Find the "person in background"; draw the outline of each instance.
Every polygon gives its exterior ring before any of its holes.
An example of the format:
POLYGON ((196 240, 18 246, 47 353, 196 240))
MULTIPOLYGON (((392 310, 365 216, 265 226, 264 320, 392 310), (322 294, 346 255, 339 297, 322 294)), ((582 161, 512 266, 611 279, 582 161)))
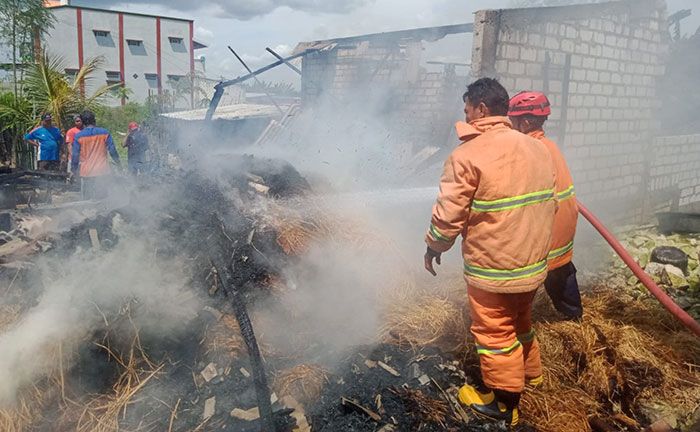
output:
POLYGON ((63 137, 59 129, 53 126, 51 114, 46 113, 41 116, 41 126, 33 130, 24 136, 24 139, 38 148, 38 158, 37 168, 41 170, 59 171, 60 167, 60 152, 64 142, 63 137))
POLYGON ((459 400, 481 416, 516 426, 519 419, 518 410, 519 400, 527 382, 542 381, 542 367, 539 348, 531 322, 532 305, 536 292, 546 278, 552 227, 557 206, 555 199, 555 168, 547 148, 539 141, 513 130, 507 115, 509 107, 508 93, 496 79, 482 78, 470 84, 464 96, 466 121, 457 123, 457 134, 462 142, 451 154, 445 163, 437 200, 433 208, 431 224, 425 238, 427 245, 424 261, 425 269, 435 276, 433 261, 440 265, 441 254, 449 250, 461 235, 471 321, 471 327, 480 361, 482 381, 479 385, 465 384, 459 391, 459 400))
POLYGON ((97 199, 106 197, 111 177, 111 170, 108 158, 108 153, 118 168, 121 169, 121 163, 110 132, 106 129, 97 127, 94 113, 85 110, 80 116, 85 128, 75 135, 72 145, 72 171, 75 176, 79 176, 81 180, 81 189, 84 199, 97 199))
POLYGON ((74 127, 68 130, 66 134, 66 140, 67 154, 67 168, 69 172, 71 171, 72 151, 72 146, 74 139, 75 135, 82 130, 83 130, 84 126, 80 115, 74 115, 74 127))
POLYGON ((552 231, 552 244, 548 259, 548 274, 544 286, 555 308, 569 320, 580 320, 583 313, 580 293, 576 277, 576 269, 572 261, 574 240, 578 216, 578 211, 572 177, 564 157, 556 144, 545 136, 543 126, 551 112, 550 102, 544 93, 528 91, 515 95, 511 100, 508 114, 515 129, 540 141, 547 147, 555 165, 556 173, 556 194, 559 205, 552 231))
POLYGON ((122 145, 127 148, 128 160, 128 168, 130 173, 136 176, 143 173, 146 166, 146 155, 149 145, 147 135, 142 130, 138 123, 134 122, 131 122, 128 127, 129 131, 128 135, 122 145))

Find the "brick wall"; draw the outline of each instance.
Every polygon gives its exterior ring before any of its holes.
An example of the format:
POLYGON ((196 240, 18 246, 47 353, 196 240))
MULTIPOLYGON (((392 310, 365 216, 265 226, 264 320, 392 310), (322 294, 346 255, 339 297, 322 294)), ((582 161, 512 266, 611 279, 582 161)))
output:
POLYGON ((679 136, 667 136, 655 138, 651 156, 649 190, 650 194, 666 193, 671 188, 676 188, 680 200, 679 205, 685 206, 700 202, 700 150, 700 135, 683 135, 679 136))
POLYGON ((357 110, 383 120, 391 134, 391 141, 402 143, 406 150, 400 157, 408 158, 419 149, 428 145, 444 146, 451 131, 453 120, 458 117, 461 109, 459 96, 467 77, 458 77, 453 71, 429 72, 420 66, 422 47, 422 42, 388 43, 364 41, 309 54, 302 59, 302 95, 305 105, 312 107, 317 98, 351 108, 356 105, 357 110))
POLYGON ((658 78, 664 74, 667 49, 665 3, 654 0, 639 0, 590 5, 489 11, 479 11, 475 18, 473 57, 473 72, 475 76, 497 76, 511 93, 526 90, 542 90, 548 94, 553 104, 553 113, 546 127, 547 131, 562 147, 571 167, 579 196, 587 202, 599 202, 598 206, 609 210, 624 197, 625 207, 619 209, 629 219, 629 201, 635 198, 642 203, 648 184, 649 148, 658 129, 653 116, 658 78))

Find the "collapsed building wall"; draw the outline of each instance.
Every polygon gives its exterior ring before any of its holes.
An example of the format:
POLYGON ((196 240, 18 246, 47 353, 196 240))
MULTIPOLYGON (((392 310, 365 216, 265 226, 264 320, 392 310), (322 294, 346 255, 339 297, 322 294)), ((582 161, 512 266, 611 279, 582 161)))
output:
POLYGON ((668 47, 665 3, 654 0, 640 0, 557 7, 478 11, 475 18, 472 70, 475 77, 497 76, 511 94, 524 90, 542 90, 548 94, 553 104, 553 113, 546 127, 549 134, 559 143, 568 159, 580 198, 610 216, 631 221, 642 216, 644 203, 650 183, 649 168, 655 155, 651 147, 658 128, 654 113, 658 79, 664 74, 668 47))
POLYGON ((391 140, 400 158, 407 159, 427 145, 442 147, 447 141, 452 131, 452 121, 461 110, 459 96, 467 79, 464 72, 460 77, 456 64, 443 64, 443 70, 438 72, 428 70, 422 65, 423 43, 442 39, 447 35, 471 32, 471 24, 459 25, 401 31, 299 44, 296 50, 315 48, 321 49, 304 57, 302 63, 302 99, 307 107, 321 100, 355 108, 359 111, 383 120, 392 134, 391 140))

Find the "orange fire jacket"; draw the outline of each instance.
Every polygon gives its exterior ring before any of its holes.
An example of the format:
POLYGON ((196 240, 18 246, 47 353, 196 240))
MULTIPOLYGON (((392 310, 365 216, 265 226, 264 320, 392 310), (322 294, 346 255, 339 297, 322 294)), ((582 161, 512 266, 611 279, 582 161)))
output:
POLYGON ((438 198, 433 210, 431 225, 425 240, 430 248, 440 253, 450 249, 459 235, 463 236, 462 249, 465 263, 464 272, 468 285, 491 292, 504 293, 528 292, 537 289, 544 281, 547 271, 547 257, 550 250, 552 225, 557 206, 555 199, 555 171, 549 151, 537 140, 513 130, 508 117, 488 117, 469 123, 460 122, 456 125, 458 136, 464 142, 454 150, 445 163, 438 198))
POLYGON ((577 225, 578 211, 572 177, 563 155, 556 144, 545 136, 544 131, 538 130, 530 133, 529 135, 541 141, 549 151, 555 167, 556 175, 556 194, 558 202, 558 210, 554 220, 552 232, 552 244, 548 259, 549 271, 561 267, 571 262, 573 255, 573 243, 577 225))

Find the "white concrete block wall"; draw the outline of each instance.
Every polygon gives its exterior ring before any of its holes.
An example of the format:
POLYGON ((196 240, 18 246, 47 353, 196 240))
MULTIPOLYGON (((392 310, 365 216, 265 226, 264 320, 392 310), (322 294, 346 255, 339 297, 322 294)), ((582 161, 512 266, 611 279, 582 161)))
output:
POLYGON ((659 137, 654 140, 651 156, 649 190, 651 194, 659 193, 668 187, 678 187, 681 206, 700 202, 700 154, 697 150, 700 145, 700 135, 683 135, 681 136, 669 136, 659 137))
POLYGON ((567 54, 571 56, 571 69, 567 109, 566 138, 560 144, 568 158, 580 196, 585 200, 603 200, 642 194, 646 191, 648 159, 643 156, 651 144, 657 130, 651 110, 656 91, 656 79, 663 74, 667 44, 662 38, 664 13, 662 6, 650 0, 636 1, 628 0, 604 5, 581 5, 555 8, 499 10, 498 36, 491 50, 474 51, 472 64, 487 65, 482 71, 474 70, 477 76, 496 75, 511 93, 523 90, 544 90, 545 57, 550 58, 548 95, 553 104, 553 113, 547 125, 550 134, 558 141, 563 87, 563 67, 567 54), (495 57, 486 58, 486 52, 494 53, 495 57), (521 43, 523 37, 528 43, 521 43))

